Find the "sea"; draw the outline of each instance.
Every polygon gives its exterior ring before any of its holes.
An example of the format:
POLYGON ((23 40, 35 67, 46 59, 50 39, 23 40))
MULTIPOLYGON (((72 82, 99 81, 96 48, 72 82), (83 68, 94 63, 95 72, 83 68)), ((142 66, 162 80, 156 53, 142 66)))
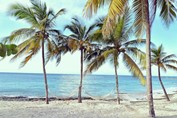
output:
MULTIPOLYGON (((45 88, 44 83, 43 74, 25 73, 0 73, 0 97, 5 96, 14 97, 18 96, 31 97, 36 97, 38 98, 45 97, 45 88)), ((78 74, 47 74, 48 83, 49 91, 49 97, 59 97, 64 98, 73 97, 77 97, 78 89, 80 81, 80 75, 78 74)), ((115 76, 113 75, 89 75, 84 77, 83 84, 82 96, 85 97, 92 96, 99 97, 104 96, 109 94, 113 96, 115 96, 115 76)), ((140 81, 136 78, 132 76, 125 75, 121 75, 120 77, 119 75, 119 87, 120 93, 137 94, 147 93, 146 92, 146 86, 141 85, 140 81)), ((177 89, 177 77, 169 76, 162 76, 162 80, 167 91, 167 93, 170 91, 176 91, 177 89)), ((159 81, 157 76, 153 76, 152 81, 153 79, 153 90, 157 92, 158 91, 162 91, 159 81)))

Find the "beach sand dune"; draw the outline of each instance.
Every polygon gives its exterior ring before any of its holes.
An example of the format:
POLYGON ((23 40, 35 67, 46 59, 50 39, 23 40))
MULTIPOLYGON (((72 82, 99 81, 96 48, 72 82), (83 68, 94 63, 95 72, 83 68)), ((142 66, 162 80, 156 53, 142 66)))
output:
MULTIPOLYGON (((116 104, 116 101, 90 100, 83 100, 83 103, 77 103, 77 100, 67 100, 63 101, 61 100, 57 100, 51 101, 49 105, 46 105, 44 101, 9 101, 1 100, 0 103, 0 118, 148 118, 148 106, 146 101, 121 101, 121 104, 119 105, 116 104)), ((158 96, 154 97, 157 98, 154 102, 156 113, 157 118, 177 118, 177 94, 170 95, 171 101, 167 102, 161 94, 161 100, 158 93, 158 96)))

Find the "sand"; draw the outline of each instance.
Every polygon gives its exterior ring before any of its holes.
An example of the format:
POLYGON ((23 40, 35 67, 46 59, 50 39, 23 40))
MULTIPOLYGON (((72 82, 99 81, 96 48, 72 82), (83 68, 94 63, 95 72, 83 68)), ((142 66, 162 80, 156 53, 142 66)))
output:
MULTIPOLYGON (((137 101, 133 100, 123 100, 120 105, 116 105, 116 101, 92 100, 83 100, 83 103, 77 103, 77 100, 58 100, 50 101, 50 104, 46 105, 44 101, 38 100, 40 101, 11 101, 1 100, 0 103, 0 118, 148 118, 148 106, 146 101, 144 100, 137 101)), ((171 101, 166 101, 162 93, 158 93, 154 95, 155 100, 154 101, 155 109, 157 118, 177 118, 177 94, 175 93, 169 95, 171 101)))

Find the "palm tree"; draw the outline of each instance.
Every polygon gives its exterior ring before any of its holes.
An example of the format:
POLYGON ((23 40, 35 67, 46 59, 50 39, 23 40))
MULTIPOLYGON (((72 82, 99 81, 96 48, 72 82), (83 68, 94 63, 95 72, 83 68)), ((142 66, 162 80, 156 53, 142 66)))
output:
POLYGON ((0 57, 4 57, 3 58, 7 55, 8 56, 10 56, 12 53, 13 55, 17 53, 18 49, 17 51, 17 46, 15 44, 11 44, 7 45, 0 43, 0 57))
POLYGON ((123 59, 123 63, 124 61, 125 65, 134 76, 138 77, 143 85, 145 84, 145 80, 143 75, 141 71, 138 66, 132 58, 133 57, 140 57, 144 55, 144 53, 136 47, 139 45, 144 44, 145 44, 145 40, 141 39, 141 42, 139 38, 139 40, 129 40, 129 38, 132 33, 132 28, 130 25, 130 16, 129 9, 126 9, 124 15, 120 17, 118 17, 117 23, 111 35, 111 38, 109 39, 102 40, 103 38, 101 31, 101 29, 97 30, 93 35, 92 39, 98 41, 99 41, 99 39, 103 46, 99 48, 98 48, 87 56, 86 58, 88 61, 92 61, 87 65, 86 73, 90 73, 95 70, 99 69, 107 60, 110 60, 111 62, 114 66, 115 76, 116 84, 117 100, 117 104, 120 104, 119 90, 118 79, 118 74, 117 70, 119 65, 119 59, 122 55, 123 59), (93 38, 96 37, 95 39, 93 38))
MULTIPOLYGON (((168 27, 171 22, 173 22, 176 17, 176 11, 175 1, 173 0, 133 0, 133 4, 131 3, 132 6, 134 10, 135 16, 135 22, 136 34, 137 36, 141 36, 145 31, 146 33, 146 70, 147 90, 147 94, 149 109, 149 113, 150 117, 155 117, 154 105, 153 100, 152 84, 151 65, 151 51, 150 47, 151 37, 151 30, 152 24, 155 18, 157 10, 157 6, 159 6, 160 14, 161 19, 168 27)), ((87 2, 84 9, 84 14, 86 14, 86 16, 92 16, 94 12, 95 13, 97 12, 98 8, 107 4, 109 7, 106 21, 102 31, 104 35, 109 35, 112 30, 115 23, 114 22, 117 16, 122 14, 125 6, 128 4, 128 0, 108 0, 110 1, 104 0, 87 0, 87 2)))
POLYGON ((155 48, 152 49, 152 60, 151 62, 158 67, 158 75, 160 83, 162 87, 164 93, 167 100, 167 101, 171 101, 170 100, 163 84, 161 79, 160 70, 161 69, 165 71, 168 69, 171 69, 177 71, 177 67, 176 67, 172 64, 177 64, 177 60, 173 59, 176 58, 176 55, 172 54, 168 55, 165 53, 162 45, 160 45, 157 49, 155 48))
POLYGON ((72 51, 73 52, 77 50, 81 51, 80 52, 80 63, 81 65, 80 70, 81 68, 80 73, 80 83, 78 91, 78 103, 82 103, 82 99, 81 95, 82 91, 83 75, 83 68, 84 56, 84 52, 89 51, 90 49, 89 36, 94 29, 96 25, 94 24, 92 25, 88 28, 84 25, 82 23, 78 18, 72 18, 73 22, 72 20, 71 24, 65 26, 65 29, 68 29, 73 34, 69 35, 68 44, 68 46, 72 51))
POLYGON ((18 19, 24 20, 31 25, 29 28, 25 28, 19 29, 13 32, 12 33, 12 34, 4 39, 7 41, 12 42, 16 42, 22 39, 20 44, 18 46, 18 53, 12 58, 15 59, 22 55, 27 55, 25 59, 21 63, 21 67, 23 67, 32 57, 38 53, 41 48, 42 48, 42 61, 44 77, 45 86, 46 98, 46 104, 49 104, 48 95, 48 88, 46 72, 45 65, 46 64, 45 59, 45 45, 47 45, 49 47, 53 47, 51 42, 56 39, 58 40, 58 35, 60 35, 60 33, 58 30, 54 29, 53 30, 54 22, 54 21, 57 17, 65 12, 65 9, 63 9, 59 10, 56 14, 51 9, 47 9, 46 3, 41 3, 40 1, 36 0, 31 0, 32 7, 27 7, 20 4, 13 4, 10 8, 9 12, 10 14, 18 19))

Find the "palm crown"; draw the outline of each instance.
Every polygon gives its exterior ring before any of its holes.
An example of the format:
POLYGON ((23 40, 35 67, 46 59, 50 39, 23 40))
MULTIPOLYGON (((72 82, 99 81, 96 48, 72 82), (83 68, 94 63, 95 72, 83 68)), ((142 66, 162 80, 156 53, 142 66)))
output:
MULTIPOLYGON (((111 38, 102 40, 104 39, 101 33, 101 28, 94 33, 92 37, 92 41, 98 41, 102 43, 102 45, 99 50, 99 48, 98 48, 93 52, 87 56, 87 60, 92 60, 92 61, 87 67, 86 73, 91 72, 98 69, 107 59, 109 59, 115 64, 118 66, 119 65, 118 60, 119 60, 119 56, 122 55, 126 67, 128 67, 133 74, 134 75, 140 78, 141 81, 144 85, 144 77, 142 73, 139 68, 135 62, 132 58, 133 56, 134 58, 143 56, 144 54, 142 51, 137 48, 137 46, 145 43, 145 40, 143 39, 133 40, 129 40, 130 37, 132 33, 133 29, 131 25, 131 22, 130 17, 131 17, 129 9, 126 9, 125 14, 117 19, 117 23, 111 35, 111 38)), ((103 26, 103 22, 101 23, 100 21, 99 26, 103 26)), ((102 21, 104 20, 99 20, 102 21)))
POLYGON ((153 64, 160 67, 162 70, 166 71, 167 69, 171 69, 177 71, 177 67, 173 65, 176 64, 177 64, 177 61, 175 60, 176 56, 177 55, 173 54, 168 55, 165 53, 162 45, 160 45, 157 49, 155 48, 152 49, 152 62, 151 60, 152 64, 153 64))
POLYGON ((13 32, 10 36, 5 38, 6 41, 15 42, 15 41, 19 41, 19 39, 22 39, 20 44, 18 46, 18 53, 14 56, 13 60, 14 59, 24 54, 27 54, 27 56, 23 62, 22 61, 21 66, 23 66, 36 54, 37 54, 40 49, 42 45, 42 41, 48 45, 48 47, 52 47, 52 43, 50 42, 55 42, 54 40, 58 39, 58 35, 59 37, 60 33, 59 31, 52 28, 54 25, 54 19, 59 15, 64 13, 66 11, 63 9, 59 10, 57 14, 53 14, 55 13, 51 10, 48 10, 46 4, 44 3, 43 5, 41 2, 37 1, 31 1, 32 5, 31 7, 26 7, 20 4, 15 4, 10 7, 9 13, 13 16, 14 16, 18 19, 22 19, 29 23, 31 25, 29 28, 25 28, 19 29, 13 32))

